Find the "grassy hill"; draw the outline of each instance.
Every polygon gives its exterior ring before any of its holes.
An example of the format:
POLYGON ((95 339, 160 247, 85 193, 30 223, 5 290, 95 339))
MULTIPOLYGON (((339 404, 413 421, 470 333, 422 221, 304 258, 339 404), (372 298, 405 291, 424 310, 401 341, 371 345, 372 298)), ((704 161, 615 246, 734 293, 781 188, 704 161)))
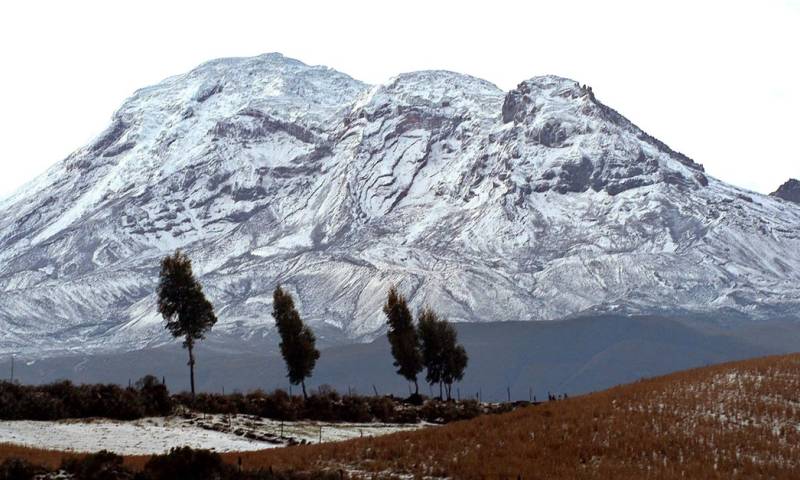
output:
POLYGON ((755 359, 685 371, 614 388, 601 392, 518 410, 508 414, 485 417, 426 430, 335 444, 309 446, 243 454, 244 464, 251 468, 260 467, 291 468, 328 467, 369 472, 393 472, 427 476, 465 478, 584 478, 677 478, 800 478, 800 354, 755 359))

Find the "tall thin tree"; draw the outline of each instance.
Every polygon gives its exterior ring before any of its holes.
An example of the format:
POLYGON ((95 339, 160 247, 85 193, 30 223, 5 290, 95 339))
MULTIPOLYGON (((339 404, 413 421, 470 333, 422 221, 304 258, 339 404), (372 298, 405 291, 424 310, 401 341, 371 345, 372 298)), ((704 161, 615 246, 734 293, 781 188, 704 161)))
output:
POLYGON ((448 400, 452 399, 452 384, 462 379, 468 362, 466 351, 463 346, 457 343, 457 333, 453 325, 448 321, 440 316, 429 307, 425 307, 420 313, 419 320, 419 326, 420 348, 422 352, 423 362, 426 369, 426 379, 431 385, 439 383, 439 398, 443 399, 443 388, 448 400))
POLYGON ((442 398, 442 387, 444 363, 444 349, 441 322, 437 314, 430 307, 426 306, 420 313, 418 319, 418 331, 423 364, 426 370, 426 381, 431 385, 439 384, 439 397, 442 398))
POLYGON ((397 291, 396 286, 391 286, 388 292, 386 302, 382 308, 387 318, 388 329, 387 336, 397 372, 409 381, 413 382, 415 386, 415 397, 419 397, 419 390, 417 376, 423 367, 422 356, 419 349, 418 334, 405 297, 397 291))
POLYGON ((464 347, 456 342, 455 329, 448 323, 448 327, 453 331, 453 341, 449 343, 445 355, 445 365, 442 379, 446 386, 446 391, 448 400, 452 400, 452 387, 453 383, 462 381, 468 362, 468 356, 464 347))
POLYGON ((291 294, 283 290, 280 285, 275 288, 273 299, 273 316, 281 338, 280 349, 288 370, 287 376, 293 385, 301 384, 304 398, 308 398, 304 379, 310 377, 320 354, 315 347, 315 336, 312 330, 304 324, 295 306, 291 294))
POLYGON ((217 321, 212 304, 206 299, 201 286, 194 276, 192 269, 191 261, 186 254, 178 250, 172 255, 168 255, 162 259, 158 286, 157 290, 158 298, 158 310, 166 322, 165 327, 176 338, 183 337, 183 347, 187 349, 189 356, 190 380, 192 399, 195 395, 195 385, 194 368, 195 364, 194 349, 195 343, 205 337, 206 332, 210 330, 217 321))

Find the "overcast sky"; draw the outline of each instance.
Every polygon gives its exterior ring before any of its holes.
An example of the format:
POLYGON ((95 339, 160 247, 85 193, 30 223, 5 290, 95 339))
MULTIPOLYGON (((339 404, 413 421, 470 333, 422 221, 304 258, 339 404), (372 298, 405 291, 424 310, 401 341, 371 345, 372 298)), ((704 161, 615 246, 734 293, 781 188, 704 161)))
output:
POLYGON ((591 85, 597 97, 651 134, 703 164, 712 176, 766 194, 791 177, 800 177, 800 120, 800 0, 706 1, 482 1, 307 2, 301 1, 126 1, 17 1, 0 4, 0 123, 3 171, 0 177, 0 196, 8 194, 81 146, 105 128, 114 110, 136 89, 186 71, 207 60, 227 56, 247 56, 276 51, 311 64, 324 64, 373 84, 401 72, 424 69, 448 69, 484 78, 507 90, 534 75, 557 74, 591 85))

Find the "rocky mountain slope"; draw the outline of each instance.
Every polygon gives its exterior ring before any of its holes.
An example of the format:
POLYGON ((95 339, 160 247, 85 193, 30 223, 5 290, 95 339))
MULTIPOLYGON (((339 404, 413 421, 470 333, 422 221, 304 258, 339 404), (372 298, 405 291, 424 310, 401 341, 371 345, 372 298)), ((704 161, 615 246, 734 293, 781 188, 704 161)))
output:
POLYGON ((794 179, 790 179, 779 187, 776 191, 770 194, 772 196, 796 203, 800 203, 800 181, 794 179))
POLYGON ((736 188, 704 174, 702 166, 658 141, 597 100, 589 87, 555 76, 534 77, 508 93, 483 80, 451 72, 431 71, 402 74, 381 85, 368 85, 330 69, 270 54, 251 58, 216 60, 137 92, 118 110, 106 132, 0 203, 0 350, 45 355, 67 352, 131 350, 168 341, 154 306, 159 257, 180 247, 189 253, 220 318, 215 335, 223 343, 259 340, 272 332, 271 293, 278 281, 297 295, 300 311, 328 343, 370 339, 382 331, 381 301, 389 283, 398 283, 416 307, 429 303, 456 321, 550 320, 583 311, 693 312, 730 311, 752 318, 797 317, 800 310, 800 206, 736 188))

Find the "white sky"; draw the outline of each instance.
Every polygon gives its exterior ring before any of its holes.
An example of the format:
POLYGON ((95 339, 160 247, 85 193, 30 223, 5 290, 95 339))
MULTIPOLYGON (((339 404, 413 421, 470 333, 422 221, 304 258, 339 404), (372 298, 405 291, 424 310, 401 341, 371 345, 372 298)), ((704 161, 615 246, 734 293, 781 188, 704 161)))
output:
POLYGON ((659 139, 703 164, 711 175, 737 185, 767 194, 790 177, 800 177, 800 121, 800 0, 706 1, 459 1, 251 1, 127 1, 58 1, 12 0, 0 4, 0 131, 2 135, 0 197, 9 193, 85 143, 106 127, 113 112, 133 91, 217 57, 246 56, 275 51, 311 64, 325 64, 366 82, 378 83, 397 73, 423 69, 448 69, 484 78, 507 90, 534 75, 557 74, 591 85, 598 98, 659 139))

